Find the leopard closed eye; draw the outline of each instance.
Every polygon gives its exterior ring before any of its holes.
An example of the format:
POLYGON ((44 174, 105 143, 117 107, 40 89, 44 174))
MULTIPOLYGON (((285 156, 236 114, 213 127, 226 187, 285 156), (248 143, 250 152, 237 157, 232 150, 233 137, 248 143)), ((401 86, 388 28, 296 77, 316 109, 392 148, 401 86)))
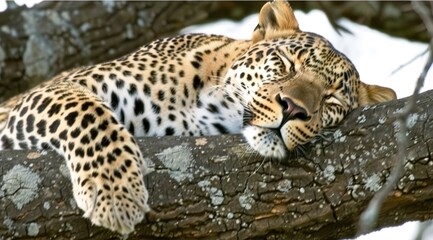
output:
POLYGON ((325 128, 337 125, 351 111, 357 107, 395 99, 396 95, 391 89, 363 83, 355 67, 347 57, 335 49, 329 41, 317 34, 301 31, 289 3, 284 1, 275 1, 264 4, 260 12, 258 23, 249 40, 236 40, 222 36, 201 34, 189 34, 155 40, 128 55, 112 61, 71 70, 59 75, 24 94, 7 101, 0 106, 8 111, 0 112, 0 149, 40 149, 50 147, 64 157, 70 172, 74 198, 84 214, 92 223, 122 234, 129 234, 149 210, 148 195, 143 179, 148 170, 142 153, 136 143, 135 137, 172 135, 199 136, 242 132, 249 145, 263 156, 282 159, 299 146, 310 141, 325 128))

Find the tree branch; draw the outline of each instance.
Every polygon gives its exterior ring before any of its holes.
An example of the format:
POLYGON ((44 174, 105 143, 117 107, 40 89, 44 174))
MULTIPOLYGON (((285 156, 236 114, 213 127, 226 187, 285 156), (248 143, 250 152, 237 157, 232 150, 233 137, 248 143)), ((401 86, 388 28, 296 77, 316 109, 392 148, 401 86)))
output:
MULTIPOLYGON (((332 140, 313 143, 306 146, 306 157, 291 159, 284 164, 266 160, 251 151, 240 135, 230 135, 206 137, 163 137, 138 139, 146 158, 152 162, 154 171, 145 177, 150 195, 150 205, 153 210, 144 222, 137 226, 137 231, 130 235, 130 239, 159 238, 171 238, 194 239, 198 238, 217 239, 275 238, 282 239, 334 239, 355 236, 358 216, 385 182, 391 171, 397 151, 397 144, 393 136, 400 128, 394 123, 408 99, 404 99, 355 110, 334 133, 332 140)), ((82 213, 72 200, 71 185, 67 177, 67 169, 62 159, 52 152, 5 151, 0 153, 0 235, 6 238, 41 239, 45 237, 70 238, 114 239, 116 235, 100 227, 91 226, 88 220, 81 218, 82 213)), ((405 150, 407 162, 404 166, 405 171, 396 188, 388 196, 379 214, 379 227, 397 225, 410 220, 433 219, 433 173, 431 151, 433 147, 433 115, 431 105, 433 90, 419 95, 415 113, 411 114, 407 123, 409 144, 405 150)))

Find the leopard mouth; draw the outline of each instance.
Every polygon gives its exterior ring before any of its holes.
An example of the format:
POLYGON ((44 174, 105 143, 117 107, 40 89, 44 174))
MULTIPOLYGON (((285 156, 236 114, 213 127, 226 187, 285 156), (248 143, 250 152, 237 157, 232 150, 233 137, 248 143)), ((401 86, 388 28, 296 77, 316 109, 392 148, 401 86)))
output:
POLYGON ((274 133, 284 142, 285 142, 281 132, 284 127, 287 123, 296 119, 303 120, 303 121, 307 121, 312 118, 307 116, 306 115, 301 113, 293 114, 291 112, 283 111, 283 118, 280 124, 277 128, 269 128, 269 130, 270 130, 274 133))
POLYGON ((274 135, 278 137, 280 141, 284 143, 285 142, 282 135, 281 131, 284 125, 288 123, 290 121, 294 119, 292 116, 291 118, 289 113, 284 113, 283 111, 283 118, 281 122, 278 127, 274 128, 263 127, 263 126, 252 124, 251 121, 253 117, 253 114, 249 108, 244 108, 243 121, 243 129, 244 129, 251 126, 251 127, 255 127, 263 129, 269 131, 269 133, 274 135))
POLYGON ((252 148, 252 149, 256 151, 261 155, 265 157, 269 157, 273 159, 283 159, 287 156, 289 152, 282 139, 281 135, 278 130, 276 130, 269 128, 265 128, 253 125, 248 125, 244 127, 242 132, 247 142, 252 148))
POLYGON ((289 139, 286 133, 291 128, 292 122, 297 125, 301 122, 308 122, 312 117, 308 116, 305 111, 301 111, 287 107, 281 113, 280 122, 276 123, 276 127, 268 127, 253 123, 253 119, 254 115, 249 108, 244 108, 243 123, 243 133, 247 140, 253 148, 261 154, 261 155, 278 159, 282 159, 290 155, 290 152, 296 151, 297 146, 303 143, 295 142, 288 142, 289 139))
POLYGON ((280 140, 284 142, 283 137, 281 133, 281 128, 269 128, 270 131, 274 133, 274 134, 280 138, 280 140))

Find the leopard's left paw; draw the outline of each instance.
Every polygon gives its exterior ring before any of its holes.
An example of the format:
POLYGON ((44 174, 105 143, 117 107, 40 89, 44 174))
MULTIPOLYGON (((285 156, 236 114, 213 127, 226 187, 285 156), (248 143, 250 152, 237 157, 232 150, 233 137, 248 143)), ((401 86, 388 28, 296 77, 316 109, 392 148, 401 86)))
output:
POLYGON ((146 212, 151 211, 147 203, 148 195, 143 179, 143 173, 137 162, 129 159, 120 160, 118 158, 115 163, 105 164, 97 168, 85 171, 83 166, 83 171, 75 172, 73 178, 73 186, 74 196, 78 206, 84 211, 84 217, 89 218, 93 224, 104 227, 124 235, 128 234, 134 231, 135 225, 142 221, 146 212))

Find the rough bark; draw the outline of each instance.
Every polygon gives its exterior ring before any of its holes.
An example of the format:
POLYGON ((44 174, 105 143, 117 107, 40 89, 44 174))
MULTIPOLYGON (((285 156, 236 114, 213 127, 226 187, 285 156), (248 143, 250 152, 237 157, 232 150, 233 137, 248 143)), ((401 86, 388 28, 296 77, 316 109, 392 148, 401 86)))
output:
MULTIPOLYGON (((406 100, 402 99, 384 104, 358 109, 351 113, 341 126, 329 134, 328 138, 305 146, 305 156, 294 156, 284 163, 274 162, 263 158, 252 152, 239 135, 231 135, 207 137, 163 137, 138 139, 144 155, 153 164, 153 171, 145 178, 150 194, 150 205, 153 209, 145 221, 137 226, 137 231, 130 235, 130 239, 148 239, 161 238, 194 239, 202 238, 211 239, 336 239, 344 237, 351 237, 355 234, 358 217, 374 194, 384 182, 391 169, 396 148, 394 133, 400 128, 394 122, 396 114, 402 109, 406 100)), ((16 151, 0 152, 0 234, 3 238, 36 239, 54 238, 59 239, 114 239, 118 237, 107 230, 91 225, 88 220, 81 218, 82 213, 76 206, 71 193, 71 185, 68 180, 66 167, 62 159, 52 152, 16 151)), ((417 112, 412 114, 408 122, 410 145, 407 150, 407 161, 404 175, 381 209, 378 227, 396 225, 411 220, 433 219, 433 160, 431 156, 433 147, 433 109, 431 105, 433 91, 419 95, 417 112)))
POLYGON ((64 70, 83 65, 102 62, 119 57, 136 49, 147 42, 176 31, 206 18, 216 5, 212 2, 191 2, 169 1, 165 2, 133 1, 46 1, 30 9, 23 7, 10 9, 0 14, 0 102, 47 79, 64 70))

